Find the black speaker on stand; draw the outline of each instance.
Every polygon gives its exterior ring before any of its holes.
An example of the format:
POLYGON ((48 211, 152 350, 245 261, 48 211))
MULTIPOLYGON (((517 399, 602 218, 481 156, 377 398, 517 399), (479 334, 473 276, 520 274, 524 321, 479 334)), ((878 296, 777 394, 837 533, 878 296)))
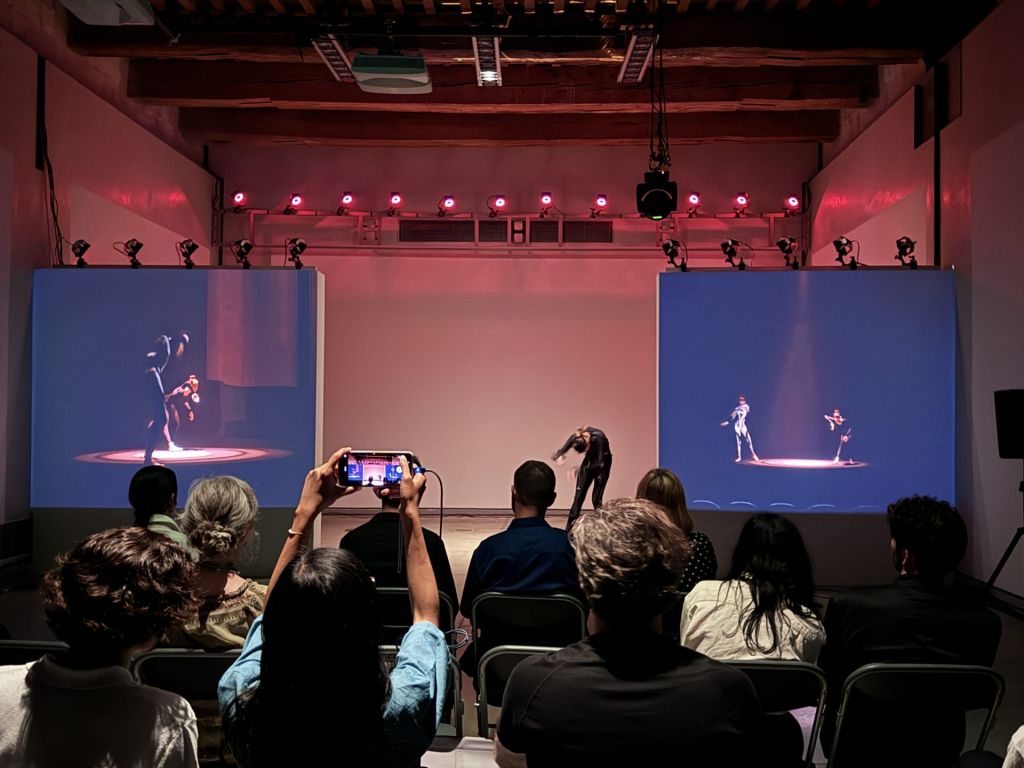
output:
MULTIPOLYGON (((1024 389, 994 391, 999 457, 1005 459, 1018 459, 1024 462, 1024 389)), ((1024 533, 1024 524, 1016 529, 1016 532, 986 585, 986 589, 991 589, 1024 533)), ((1022 495, 1022 524, 1024 521, 1024 478, 1018 487, 1022 495)))

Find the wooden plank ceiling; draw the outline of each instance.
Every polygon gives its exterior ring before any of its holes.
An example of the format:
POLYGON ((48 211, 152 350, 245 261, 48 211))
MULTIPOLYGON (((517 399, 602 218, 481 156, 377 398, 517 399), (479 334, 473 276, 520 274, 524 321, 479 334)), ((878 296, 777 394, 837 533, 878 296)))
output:
POLYGON ((160 24, 153 28, 100 28, 71 21, 68 44, 83 55, 129 58, 128 96, 151 103, 178 106, 183 132, 197 142, 304 143, 354 146, 507 145, 543 144, 647 145, 650 99, 648 82, 623 86, 616 81, 632 25, 651 23, 660 10, 669 126, 673 144, 726 140, 769 142, 831 141, 838 135, 842 110, 866 108, 879 94, 879 66, 934 61, 989 12, 997 0, 152 0, 160 24), (376 53, 388 45, 426 57, 434 89, 431 94, 390 96, 365 93, 354 83, 336 81, 310 43, 324 33, 334 33, 348 53, 376 53), (475 35, 501 37, 502 87, 477 86, 471 39, 475 35))

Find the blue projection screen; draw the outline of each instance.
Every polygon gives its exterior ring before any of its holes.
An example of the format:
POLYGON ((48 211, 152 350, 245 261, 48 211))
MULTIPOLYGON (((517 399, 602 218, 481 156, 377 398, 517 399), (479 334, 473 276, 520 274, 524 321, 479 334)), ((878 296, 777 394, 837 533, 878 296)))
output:
POLYGON ((33 314, 32 458, 31 503, 36 508, 126 508, 129 480, 148 458, 177 472, 181 503, 193 479, 216 474, 235 474, 253 485, 262 506, 293 506, 304 474, 317 460, 318 358, 323 339, 319 306, 323 277, 311 270, 195 270, 145 269, 38 270, 34 277, 33 314))
POLYGON ((681 476, 691 508, 704 509, 881 513, 895 498, 916 493, 954 499, 954 432, 955 308, 953 274, 939 271, 863 271, 855 272, 696 272, 659 275, 659 462, 681 476))

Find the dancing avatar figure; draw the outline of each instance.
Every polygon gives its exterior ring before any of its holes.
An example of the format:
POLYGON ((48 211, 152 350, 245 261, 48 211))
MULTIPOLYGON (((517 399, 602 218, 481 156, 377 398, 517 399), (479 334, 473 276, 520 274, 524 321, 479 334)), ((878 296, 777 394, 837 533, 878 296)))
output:
POLYGON ((604 490, 608 480, 612 463, 612 456, 607 436, 600 429, 589 426, 581 426, 567 439, 561 448, 551 455, 558 466, 564 465, 566 455, 570 449, 585 454, 576 476, 576 491, 565 530, 570 530, 581 512, 582 506, 589 487, 593 483, 592 503, 595 509, 602 505, 604 490))
MULTIPOLYGON (((178 392, 165 393, 161 375, 172 358, 172 339, 165 334, 156 338, 153 345, 145 355, 144 389, 150 418, 148 422, 144 458, 144 464, 153 464, 153 451, 162 435, 170 451, 177 451, 181 449, 172 441, 169 430, 170 416, 167 399, 178 392)), ((189 342, 189 335, 184 331, 174 342, 174 357, 181 359, 189 342)))
POLYGON ((742 461, 742 443, 745 439, 752 458, 756 463, 760 461, 754 449, 746 421, 750 408, 744 395, 740 395, 736 406, 727 420, 721 422, 720 426, 727 427, 730 421, 734 422, 737 456, 734 462, 738 463, 742 461))
POLYGON ((840 433, 837 451, 832 463, 837 465, 840 461, 840 456, 843 446, 849 442, 852 431, 852 427, 847 427, 844 432, 843 427, 848 419, 842 416, 840 409, 836 408, 831 416, 826 414, 823 418, 828 422, 830 431, 835 431, 839 427, 840 433))

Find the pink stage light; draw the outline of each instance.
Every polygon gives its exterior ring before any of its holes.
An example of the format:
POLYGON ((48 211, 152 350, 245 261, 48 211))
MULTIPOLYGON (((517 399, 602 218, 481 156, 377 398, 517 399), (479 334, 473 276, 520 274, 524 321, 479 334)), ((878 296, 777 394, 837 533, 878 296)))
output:
POLYGON ((506 207, 507 201, 504 196, 496 196, 494 200, 494 207, 498 209, 502 209, 506 207))
POLYGON ((303 199, 301 195, 297 194, 293 194, 290 199, 290 204, 293 208, 297 208, 302 205, 303 199))
POLYGON ((734 213, 739 216, 746 212, 750 202, 750 196, 746 193, 739 193, 734 199, 734 213))
POLYGON ((596 209, 602 210, 606 208, 608 204, 608 197, 604 194, 599 194, 595 197, 594 204, 596 209))
POLYGON ((345 192, 347 193, 343 193, 339 199, 341 205, 346 207, 351 205, 354 201, 354 197, 351 193, 345 192))
POLYGON ((445 209, 450 210, 454 208, 456 204, 456 199, 452 196, 445 196, 442 200, 442 205, 445 209))
POLYGON ((242 206, 247 202, 247 198, 246 194, 242 191, 237 191, 232 195, 232 200, 235 206, 242 206))
POLYGON ((794 213, 800 210, 801 206, 801 200, 798 196, 792 195, 785 200, 785 205, 787 212, 794 213))
POLYGON ((553 196, 549 193, 542 193, 540 196, 540 202, 542 206, 551 206, 553 202, 553 196))
POLYGON ((398 193, 392 193, 390 197, 390 206, 395 207, 402 205, 402 196, 398 193))
POLYGON ((695 208, 699 207, 701 200, 700 194, 696 192, 692 192, 687 198, 688 202, 691 207, 695 208))

